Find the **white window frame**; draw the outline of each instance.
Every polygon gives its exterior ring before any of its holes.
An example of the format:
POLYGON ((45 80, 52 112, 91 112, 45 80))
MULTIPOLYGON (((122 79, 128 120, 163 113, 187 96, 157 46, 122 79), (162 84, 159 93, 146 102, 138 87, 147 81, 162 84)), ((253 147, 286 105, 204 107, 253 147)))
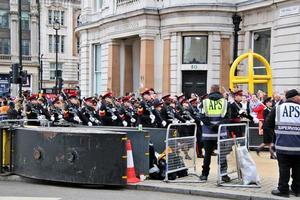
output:
POLYGON ((104 47, 100 44, 96 44, 92 46, 94 46, 94 60, 93 77, 93 93, 96 94, 97 92, 98 96, 102 91, 103 93, 102 89, 103 90, 101 83, 102 75, 103 71, 102 73, 102 47, 104 47), (99 53, 98 55, 100 55, 100 57, 99 61, 100 65, 99 69, 97 72, 97 67, 96 65, 98 64, 97 60, 98 56, 97 58, 97 47, 100 49, 100 54, 99 53), (97 78, 96 74, 98 73, 100 74, 99 78, 100 80, 100 84, 97 88, 97 78), (97 90, 98 88, 98 92, 97 90))
MULTIPOLYGON (((255 33, 266 31, 270 31, 271 36, 272 38, 272 29, 270 28, 265 28, 267 29, 252 30, 251 33, 251 49, 255 50, 254 49, 254 41, 255 33)), ((253 66, 254 69, 265 69, 265 66, 261 65, 262 66, 253 66)), ((270 60, 271 58, 271 45, 273 44, 270 44, 270 60)))
MULTIPOLYGON (((49 80, 56 80, 56 63, 54 62, 55 63, 50 63, 49 66, 49 80), (53 75, 54 73, 54 77, 53 75)), ((63 78, 63 63, 58 63, 58 70, 61 70, 61 78, 63 78)), ((60 78, 59 76, 58 78, 60 78)))

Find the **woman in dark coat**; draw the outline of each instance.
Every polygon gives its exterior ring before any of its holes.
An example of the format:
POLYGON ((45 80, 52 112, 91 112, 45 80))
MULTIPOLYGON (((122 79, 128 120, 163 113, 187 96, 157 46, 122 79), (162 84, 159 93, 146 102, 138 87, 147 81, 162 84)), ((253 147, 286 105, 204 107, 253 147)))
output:
MULTIPOLYGON (((262 129, 263 127, 263 143, 258 147, 256 151, 259 156, 259 152, 266 146, 269 147, 270 154, 270 158, 272 159, 276 159, 276 156, 274 152, 272 146, 273 148, 273 142, 274 132, 273 130, 268 128, 263 124, 262 129)), ((263 114, 264 122, 265 122, 272 108, 272 100, 270 97, 264 100, 264 104, 266 107, 263 112, 263 114)))

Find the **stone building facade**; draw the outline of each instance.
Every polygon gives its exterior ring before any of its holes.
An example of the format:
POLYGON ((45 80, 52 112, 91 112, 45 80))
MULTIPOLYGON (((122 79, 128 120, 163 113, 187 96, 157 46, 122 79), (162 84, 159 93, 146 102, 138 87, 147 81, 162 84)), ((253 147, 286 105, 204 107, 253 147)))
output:
MULTIPOLYGON (((12 63, 19 63, 19 54, 18 31, 19 33, 18 24, 18 7, 17 0, 0 0, 0 82, 0 95, 7 95, 10 91, 11 87, 8 82, 10 68, 12 63)), ((38 87, 39 73, 38 74, 39 62, 38 58, 39 56, 38 51, 39 47, 38 40, 38 6, 36 1, 22 0, 22 39, 23 69, 27 70, 28 74, 27 84, 25 84, 23 89, 26 90, 37 91, 38 87)))
POLYGON ((40 9, 41 37, 42 72, 43 88, 53 88, 55 84, 56 54, 55 43, 56 42, 55 31, 53 27, 54 22, 57 18, 60 23, 60 28, 58 31, 58 69, 62 72, 57 74, 62 77, 64 84, 63 88, 75 88, 78 84, 79 65, 78 50, 78 38, 75 33, 75 29, 79 23, 80 7, 80 0, 40 0, 41 10, 40 9))
MULTIPOLYGON (((220 84, 226 88, 228 84, 230 66, 233 61, 234 52, 234 35, 233 14, 241 17, 240 30, 238 34, 238 55, 251 49, 267 58, 271 65, 273 72, 273 82, 274 90, 282 91, 286 89, 300 87, 300 2, 295 0, 161 0, 82 0, 81 5, 82 10, 81 23, 77 30, 80 36, 80 85, 83 97, 102 93, 109 90, 118 95, 123 95, 132 91, 136 92, 146 87, 152 87, 160 94, 170 93, 174 95, 183 92, 188 96, 193 91, 200 95, 208 92, 210 84, 220 84)), ((266 69, 259 63, 255 61, 255 74, 264 74, 266 69)), ((238 73, 246 73, 242 64, 238 73)), ((258 85, 255 89, 264 89, 265 85, 258 85)))

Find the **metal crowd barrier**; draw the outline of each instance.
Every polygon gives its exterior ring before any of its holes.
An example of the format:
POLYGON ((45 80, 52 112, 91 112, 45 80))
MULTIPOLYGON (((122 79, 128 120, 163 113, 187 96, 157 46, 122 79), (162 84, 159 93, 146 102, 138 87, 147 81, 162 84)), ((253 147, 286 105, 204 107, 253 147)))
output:
POLYGON ((218 131, 218 169, 217 184, 218 186, 235 187, 260 187, 256 185, 245 185, 241 182, 243 182, 241 172, 237 155, 237 148, 244 146, 248 147, 248 141, 249 127, 248 123, 237 123, 233 124, 220 124, 218 131), (230 128, 237 128, 241 126, 240 130, 244 135, 240 137, 236 137, 233 135, 231 135, 230 128), (228 184, 221 180, 223 175, 227 175, 231 176, 231 180, 228 184), (224 133, 228 133, 225 137, 224 133))
POLYGON ((254 126, 249 126, 249 133, 248 138, 249 148, 252 149, 256 149, 262 142, 263 144, 263 135, 259 135, 259 130, 258 126, 252 127, 254 126))
POLYGON ((189 175, 193 175, 197 176, 196 173, 196 141, 197 125, 194 123, 186 124, 188 123, 180 123, 176 124, 171 124, 167 127, 166 136, 166 144, 165 149, 166 163, 165 182, 182 182, 180 183, 187 182, 185 183, 191 182, 195 183, 196 182, 200 182, 198 177, 197 181, 189 180, 170 180, 169 175, 174 174, 175 172, 175 177, 173 176, 173 179, 179 177, 189 175))

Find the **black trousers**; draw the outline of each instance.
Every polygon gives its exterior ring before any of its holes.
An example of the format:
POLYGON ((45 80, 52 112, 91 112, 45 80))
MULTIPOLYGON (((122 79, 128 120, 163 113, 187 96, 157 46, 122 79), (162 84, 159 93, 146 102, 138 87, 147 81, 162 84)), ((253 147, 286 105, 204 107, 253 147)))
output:
POLYGON ((279 169, 279 177, 278 190, 282 192, 283 193, 288 193, 289 191, 289 184, 290 176, 292 177, 293 181, 292 182, 291 188, 294 192, 299 194, 300 192, 300 155, 290 155, 277 153, 277 157, 279 169), (290 174, 292 171, 291 175, 290 174))
MULTIPOLYGON (((217 141, 215 140, 205 140, 203 141, 204 145, 204 148, 205 152, 203 164, 202 169, 202 175, 208 176, 209 175, 211 160, 211 156, 213 152, 217 147, 217 141)), ((227 171, 227 161, 226 159, 222 159, 221 164, 221 172, 223 173, 227 171)))

